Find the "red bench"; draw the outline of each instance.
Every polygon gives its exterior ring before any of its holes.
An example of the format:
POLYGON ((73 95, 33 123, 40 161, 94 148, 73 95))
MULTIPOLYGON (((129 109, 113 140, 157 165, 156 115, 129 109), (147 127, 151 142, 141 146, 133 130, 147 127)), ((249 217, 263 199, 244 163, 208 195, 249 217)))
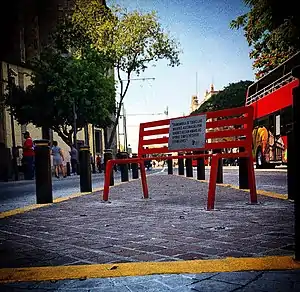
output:
POLYGON ((201 157, 206 158, 211 157, 211 164, 209 186, 207 206, 208 210, 214 209, 217 173, 219 159, 226 158, 246 158, 248 170, 248 179, 250 191, 250 203, 257 203, 257 198, 254 169, 252 158, 252 140, 253 118, 253 107, 240 107, 238 108, 228 109, 197 115, 195 116, 206 115, 206 121, 205 144, 203 148, 179 149, 169 150, 168 146, 170 121, 175 119, 167 119, 140 124, 138 151, 138 157, 134 158, 109 160, 106 166, 103 196, 104 201, 108 200, 110 177, 114 164, 136 163, 140 165, 142 187, 144 198, 148 198, 148 189, 144 161, 155 159, 152 154, 164 154, 181 153, 180 155, 164 156, 159 158, 165 160, 183 158, 197 158, 201 157), (223 151, 237 148, 241 150, 236 153, 227 153, 223 151), (190 154, 194 151, 202 151, 206 154, 190 154), (221 149, 220 153, 212 153, 216 149, 221 149))

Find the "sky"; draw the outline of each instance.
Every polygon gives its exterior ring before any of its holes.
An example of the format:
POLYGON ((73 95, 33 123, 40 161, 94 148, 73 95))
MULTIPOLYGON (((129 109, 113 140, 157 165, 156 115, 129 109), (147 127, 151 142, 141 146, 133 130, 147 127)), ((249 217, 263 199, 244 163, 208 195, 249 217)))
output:
MULTIPOLYGON (((243 34, 242 30, 237 31, 230 29, 229 22, 247 11, 242 0, 165 0, 158 1, 154 0, 109 0, 107 5, 118 4, 131 10, 136 9, 145 12, 156 11, 160 22, 165 30, 180 43, 181 53, 180 58, 181 66, 173 68, 167 66, 167 62, 162 60, 156 63, 155 67, 150 67, 138 77, 134 75, 130 78, 155 78, 148 80, 140 80, 132 81, 124 100, 124 104, 127 118, 127 127, 128 143, 135 153, 137 151, 139 123, 144 122, 167 118, 164 112, 168 106, 168 117, 172 118, 189 114, 192 95, 197 94, 200 102, 204 97, 205 90, 210 88, 212 82, 217 91, 231 83, 243 80, 254 80, 254 74, 252 68, 252 62, 249 58, 250 49, 243 34)), ((121 136, 121 144, 123 144, 123 136, 121 136)), ((120 122, 121 134, 123 127, 120 122)))

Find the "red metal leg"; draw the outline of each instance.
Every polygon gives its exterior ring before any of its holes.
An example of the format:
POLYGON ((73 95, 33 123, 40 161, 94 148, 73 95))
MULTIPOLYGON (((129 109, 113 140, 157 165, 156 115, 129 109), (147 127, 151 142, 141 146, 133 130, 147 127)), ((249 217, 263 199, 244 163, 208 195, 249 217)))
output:
POLYGON ((248 180, 250 191, 250 199, 251 203, 257 203, 257 199, 256 184, 255 178, 254 167, 253 162, 251 157, 247 158, 248 171, 249 177, 248 175, 248 180))
POLYGON ((147 184, 146 173, 144 165, 144 161, 139 162, 140 165, 141 177, 142 186, 144 198, 147 199, 149 197, 148 192, 148 188, 147 184))
POLYGON ((103 199, 104 201, 108 201, 109 189, 110 183, 110 179, 112 167, 112 163, 111 161, 107 161, 105 173, 104 189, 103 192, 103 199))
POLYGON ((210 180, 209 183, 208 199, 207 204, 207 210, 213 210, 214 208, 215 199, 216 183, 217 178, 218 162, 219 159, 217 155, 213 155, 211 162, 210 180))

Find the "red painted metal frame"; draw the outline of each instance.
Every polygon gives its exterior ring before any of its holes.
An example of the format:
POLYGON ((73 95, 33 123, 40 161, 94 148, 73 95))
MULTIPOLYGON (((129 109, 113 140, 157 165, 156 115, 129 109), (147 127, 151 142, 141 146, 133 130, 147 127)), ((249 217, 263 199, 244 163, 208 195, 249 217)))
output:
POLYGON ((250 203, 257 203, 257 195, 256 190, 254 169, 252 159, 252 139, 253 117, 253 107, 243 107, 206 113, 206 129, 210 129, 206 134, 206 139, 215 139, 227 137, 237 137, 236 141, 226 141, 206 142, 204 148, 198 149, 178 149, 170 151, 166 145, 168 142, 169 127, 171 119, 162 120, 140 124, 138 154, 138 158, 118 159, 109 160, 106 166, 105 179, 103 195, 103 200, 107 202, 109 193, 110 176, 114 165, 117 164, 136 163, 140 165, 142 187, 145 200, 149 197, 144 161, 156 158, 148 155, 160 153, 168 154, 174 152, 187 152, 200 150, 205 151, 216 149, 233 148, 243 147, 246 151, 237 153, 219 153, 176 155, 160 157, 161 160, 165 160, 183 158, 197 158, 202 157, 206 158, 211 157, 212 159, 207 206, 208 211, 214 209, 217 173, 219 159, 224 158, 235 158, 246 157, 248 162, 250 194, 250 203), (239 126, 238 128, 230 129, 217 129, 225 126, 239 126), (150 145, 159 145, 162 147, 150 148, 146 147, 150 145), (165 135, 163 137, 151 137, 151 136, 165 135), (210 119, 218 119, 213 121, 210 119))

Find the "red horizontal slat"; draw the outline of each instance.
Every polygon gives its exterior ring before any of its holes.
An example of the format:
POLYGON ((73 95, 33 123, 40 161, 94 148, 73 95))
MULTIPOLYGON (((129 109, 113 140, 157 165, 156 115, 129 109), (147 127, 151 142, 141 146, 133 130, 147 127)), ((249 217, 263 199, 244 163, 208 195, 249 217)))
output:
POLYGON ((233 141, 219 142, 206 143, 205 148, 205 150, 216 149, 230 148, 234 148, 245 147, 246 149, 246 140, 241 140, 237 141, 233 141))
POLYGON ((167 146, 165 147, 149 148, 147 149, 143 148, 139 153, 140 155, 147 154, 160 154, 165 153, 165 154, 169 153, 182 152, 190 152, 200 150, 210 150, 217 149, 232 148, 236 148, 243 147, 247 150, 251 152, 251 148, 250 150, 248 146, 247 148, 246 142, 245 140, 235 141, 219 142, 207 143, 205 148, 193 149, 186 149, 182 150, 182 149, 169 150, 167 146))
POLYGON ((221 120, 208 122, 206 123, 206 127, 207 129, 212 128, 228 126, 241 125, 243 125, 250 121, 250 118, 246 117, 242 117, 238 118, 226 119, 221 120))
POLYGON ((169 127, 167 128, 162 128, 150 130, 144 130, 142 133, 142 134, 144 137, 147 136, 155 135, 168 134, 169 132, 169 127))
POLYGON ((153 121, 151 122, 141 123, 140 126, 142 129, 151 128, 153 127, 166 126, 170 124, 170 120, 172 119, 167 119, 163 120, 153 121))
POLYGON ((222 138, 225 137, 236 137, 243 136, 247 134, 247 129, 231 129, 229 130, 223 130, 208 132, 206 134, 206 139, 222 138))
POLYGON ((168 137, 163 137, 165 138, 159 138, 144 140, 141 142, 141 145, 150 145, 163 144, 168 143, 168 137))
POLYGON ((241 107, 237 108, 234 108, 222 110, 212 112, 208 112, 206 113, 207 119, 214 118, 230 116, 235 116, 245 114, 252 115, 253 117, 253 109, 250 108, 252 107, 241 107))

